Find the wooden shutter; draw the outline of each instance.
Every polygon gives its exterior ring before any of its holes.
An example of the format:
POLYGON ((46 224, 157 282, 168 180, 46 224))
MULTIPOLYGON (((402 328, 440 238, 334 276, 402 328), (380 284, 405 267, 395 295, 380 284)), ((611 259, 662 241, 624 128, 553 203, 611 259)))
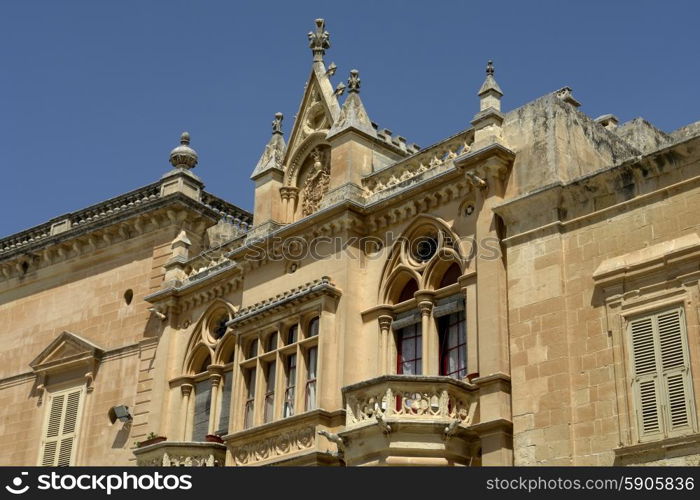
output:
POLYGON ((195 405, 193 423, 193 432, 192 441, 205 441, 205 437, 208 433, 211 399, 211 381, 208 379, 195 383, 195 405))
POLYGON ((668 435, 692 428, 691 409, 693 405, 690 399, 692 392, 684 320, 681 308, 656 315, 659 338, 659 344, 663 390, 665 394, 664 401, 664 411, 668 435))
POLYGON ((634 374, 635 394, 636 392, 638 421, 640 437, 653 435, 661 433, 661 419, 660 412, 658 378, 656 362, 656 348, 654 336, 653 317, 649 316, 632 321, 630 325, 634 374))
POLYGON ((82 403, 82 389, 72 389, 53 394, 49 406, 40 462, 42 466, 66 466, 73 465, 74 454, 79 426, 79 420, 82 403))
POLYGON ((692 429, 694 419, 692 413, 692 391, 689 368, 683 313, 682 309, 674 309, 631 320, 629 326, 631 344, 633 371, 633 386, 636 403, 638 425, 640 440, 646 440, 675 434, 692 429))

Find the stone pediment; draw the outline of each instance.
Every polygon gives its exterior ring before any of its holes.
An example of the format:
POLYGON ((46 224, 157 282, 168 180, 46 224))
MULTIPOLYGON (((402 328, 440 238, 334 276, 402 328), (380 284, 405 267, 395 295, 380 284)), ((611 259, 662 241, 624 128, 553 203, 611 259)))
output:
POLYGON ((62 371, 73 368, 80 365, 86 365, 93 367, 99 360, 103 354, 104 350, 90 341, 71 332, 63 331, 60 335, 49 344, 29 365, 36 374, 62 371))

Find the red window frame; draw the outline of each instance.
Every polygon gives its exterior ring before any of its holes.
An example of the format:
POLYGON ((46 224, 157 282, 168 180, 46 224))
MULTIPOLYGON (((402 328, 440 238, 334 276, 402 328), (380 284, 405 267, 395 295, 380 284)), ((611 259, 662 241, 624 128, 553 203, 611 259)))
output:
POLYGON ((422 375, 422 334, 421 325, 418 323, 401 328, 396 334, 397 352, 397 361, 396 374, 405 374, 405 367, 412 366, 414 371, 406 374, 418 375, 422 375), (405 354, 408 343, 413 343, 413 358, 406 358, 405 354))
POLYGON ((464 378, 467 374, 466 357, 466 324, 464 311, 460 311, 440 318, 439 323, 439 344, 440 375, 460 379, 464 378), (456 356, 456 368, 451 370, 449 365, 451 356, 456 356), (451 337, 451 332, 456 332, 456 339, 451 337))

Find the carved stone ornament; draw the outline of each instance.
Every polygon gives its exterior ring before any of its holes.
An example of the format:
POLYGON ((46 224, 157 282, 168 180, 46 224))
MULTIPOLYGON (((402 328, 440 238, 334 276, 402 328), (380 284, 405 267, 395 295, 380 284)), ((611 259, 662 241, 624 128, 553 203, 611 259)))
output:
POLYGON ((314 427, 309 426, 305 427, 292 429, 271 437, 266 437, 260 440, 246 443, 235 447, 232 452, 236 465, 243 465, 257 462, 284 455, 313 447, 315 440, 315 431, 314 427))
POLYGON ((312 51, 315 61, 322 59, 326 49, 330 48, 330 35, 325 29, 325 20, 320 18, 315 20, 316 29, 312 32, 308 32, 309 46, 312 51))
POLYGON ((328 192, 330 177, 330 166, 327 158, 325 158, 322 152, 315 148, 311 154, 314 160, 312 168, 304 183, 302 191, 302 216, 307 216, 317 211, 324 196, 328 192))

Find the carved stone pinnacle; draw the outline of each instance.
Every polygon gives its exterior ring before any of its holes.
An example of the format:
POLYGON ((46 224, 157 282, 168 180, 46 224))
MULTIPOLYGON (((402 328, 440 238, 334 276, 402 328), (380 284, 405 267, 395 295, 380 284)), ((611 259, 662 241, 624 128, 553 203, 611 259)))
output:
POLYGON ((313 61, 322 61, 326 49, 330 48, 330 34, 325 29, 325 20, 320 18, 315 20, 316 30, 308 33, 309 45, 314 56, 313 61))
POLYGON ((272 133, 275 134, 283 134, 282 129, 282 125, 283 115, 280 111, 275 114, 275 118, 272 123, 272 133))
POLYGON ((359 93, 361 81, 359 77, 359 71, 355 69, 350 71, 350 76, 348 79, 348 93, 359 93))

